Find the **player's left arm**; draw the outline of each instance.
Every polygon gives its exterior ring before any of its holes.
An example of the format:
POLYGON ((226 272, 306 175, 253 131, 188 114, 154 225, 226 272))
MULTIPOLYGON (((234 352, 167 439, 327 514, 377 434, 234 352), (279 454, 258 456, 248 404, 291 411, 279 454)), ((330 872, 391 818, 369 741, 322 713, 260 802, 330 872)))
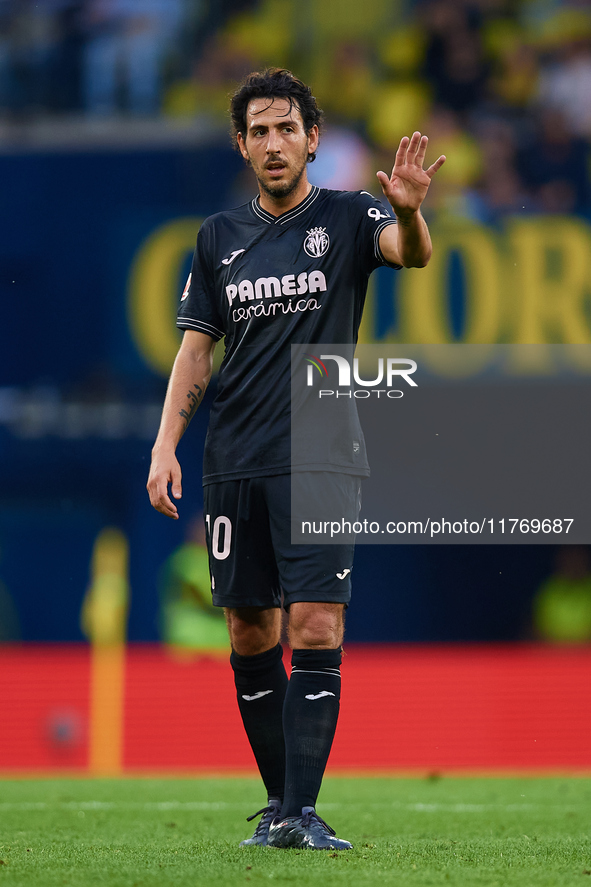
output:
POLYGON ((423 267, 429 260, 432 251, 431 240, 428 228, 420 209, 434 175, 447 159, 442 154, 427 170, 423 167, 428 141, 427 137, 416 131, 410 139, 406 136, 401 139, 390 178, 383 170, 376 173, 384 193, 395 213, 399 224, 386 226, 380 234, 379 243, 381 253, 388 262, 406 267, 423 267))

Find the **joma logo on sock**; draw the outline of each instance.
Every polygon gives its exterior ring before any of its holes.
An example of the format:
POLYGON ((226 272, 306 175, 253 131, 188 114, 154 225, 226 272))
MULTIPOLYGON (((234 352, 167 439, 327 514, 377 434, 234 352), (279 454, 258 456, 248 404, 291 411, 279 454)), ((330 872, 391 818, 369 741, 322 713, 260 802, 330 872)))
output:
POLYGON ((264 691, 259 691, 253 695, 242 695, 242 698, 247 701, 253 701, 272 693, 272 690, 266 690, 264 691))
POLYGON ((328 696, 335 696, 335 694, 329 691, 322 691, 315 695, 309 694, 304 697, 309 700, 316 700, 328 696))

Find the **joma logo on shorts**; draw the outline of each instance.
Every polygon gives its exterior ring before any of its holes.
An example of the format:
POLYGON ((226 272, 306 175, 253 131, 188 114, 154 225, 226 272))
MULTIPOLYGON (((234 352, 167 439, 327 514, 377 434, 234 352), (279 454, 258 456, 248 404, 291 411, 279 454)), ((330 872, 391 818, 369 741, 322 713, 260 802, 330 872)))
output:
POLYGON ((304 272, 297 275, 293 274, 285 275, 280 279, 274 276, 255 279, 254 283, 249 280, 243 280, 237 284, 226 285, 226 294, 231 306, 238 295, 240 302, 258 299, 284 296, 293 296, 326 291, 327 287, 325 275, 320 271, 316 270, 310 273, 304 272))

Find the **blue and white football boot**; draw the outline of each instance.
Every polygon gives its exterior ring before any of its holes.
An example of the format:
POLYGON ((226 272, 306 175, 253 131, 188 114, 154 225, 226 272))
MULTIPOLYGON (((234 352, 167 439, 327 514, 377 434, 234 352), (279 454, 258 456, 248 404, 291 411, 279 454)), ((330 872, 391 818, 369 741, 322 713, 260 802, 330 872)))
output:
POLYGON ((320 818, 313 807, 303 807, 301 816, 279 817, 272 820, 269 827, 267 839, 267 846, 281 848, 289 848, 335 850, 342 850, 353 849, 353 845, 348 841, 335 837, 335 832, 324 820, 320 818))
POLYGON ((268 805, 247 818, 248 822, 262 814, 261 818, 251 838, 243 840, 239 846, 243 847, 248 846, 266 846, 268 842, 268 836, 270 824, 275 818, 280 816, 281 810, 281 802, 277 799, 269 799, 268 805))

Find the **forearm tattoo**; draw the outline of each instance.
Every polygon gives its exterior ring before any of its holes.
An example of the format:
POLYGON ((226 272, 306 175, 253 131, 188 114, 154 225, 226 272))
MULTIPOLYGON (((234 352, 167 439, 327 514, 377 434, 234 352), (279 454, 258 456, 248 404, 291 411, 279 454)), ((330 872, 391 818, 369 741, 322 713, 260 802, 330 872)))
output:
POLYGON ((204 394, 204 389, 194 383, 193 387, 195 390, 190 389, 186 396, 189 402, 188 409, 181 409, 179 414, 185 421, 184 429, 185 431, 202 399, 204 394))

